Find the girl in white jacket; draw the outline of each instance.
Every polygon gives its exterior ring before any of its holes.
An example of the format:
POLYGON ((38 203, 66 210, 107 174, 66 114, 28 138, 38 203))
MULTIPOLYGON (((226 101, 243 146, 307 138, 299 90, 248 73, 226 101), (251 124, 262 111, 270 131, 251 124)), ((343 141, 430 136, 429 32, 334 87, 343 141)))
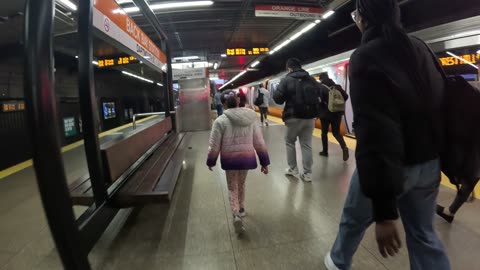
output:
POLYGON ((257 168, 257 161, 255 153, 258 155, 263 173, 268 174, 268 166, 270 162, 268 153, 261 130, 257 122, 257 114, 252 110, 238 107, 239 100, 235 93, 230 91, 222 94, 221 100, 225 110, 224 114, 216 119, 213 125, 209 141, 209 146, 207 164, 210 170, 215 166, 219 155, 221 155, 221 166, 226 172, 229 194, 230 203, 234 217, 234 225, 236 233, 241 233, 245 231, 243 224, 242 219, 246 214, 244 205, 245 189, 245 183, 248 170, 252 170, 257 168))

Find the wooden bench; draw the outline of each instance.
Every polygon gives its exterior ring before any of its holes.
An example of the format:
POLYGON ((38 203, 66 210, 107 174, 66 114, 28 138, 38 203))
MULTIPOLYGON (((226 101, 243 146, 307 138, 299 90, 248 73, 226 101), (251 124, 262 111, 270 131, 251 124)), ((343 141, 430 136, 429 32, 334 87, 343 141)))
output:
MULTIPOLYGON (((178 177, 183 166, 183 161, 190 141, 191 133, 175 133, 172 128, 172 119, 169 117, 165 119, 140 130, 136 130, 101 145, 101 151, 106 180, 111 195, 111 204, 120 207, 127 207, 151 203, 167 202, 171 200, 178 177)), ((71 195, 74 205, 92 205, 94 201, 89 175, 84 175, 69 186, 71 195)))

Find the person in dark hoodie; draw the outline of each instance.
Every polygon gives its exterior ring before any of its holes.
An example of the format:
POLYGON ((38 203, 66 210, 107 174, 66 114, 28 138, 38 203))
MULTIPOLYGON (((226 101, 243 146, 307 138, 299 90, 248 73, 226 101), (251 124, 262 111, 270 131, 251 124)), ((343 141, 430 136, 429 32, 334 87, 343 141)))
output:
MULTIPOLYGON (((340 127, 342 122, 342 118, 345 112, 343 111, 331 112, 328 108, 329 96, 329 92, 323 92, 321 98, 324 102, 322 104, 323 107, 319 116, 321 121, 322 135, 322 143, 323 149, 320 153, 321 156, 328 157, 328 131, 331 124, 332 129, 332 133, 338 142, 341 147, 343 155, 343 160, 346 161, 349 159, 349 151, 346 144, 344 139, 340 132, 340 127)), ((321 83, 329 88, 335 88, 342 94, 344 101, 348 100, 349 96, 341 86, 336 84, 332 79, 330 79, 327 73, 320 74, 321 83)))
MULTIPOLYGON (((299 172, 297 164, 295 143, 298 137, 300 143, 302 154, 304 172, 299 176, 304 182, 312 182, 312 165, 313 161, 312 154, 312 138, 314 127, 314 123, 316 116, 306 117, 296 115, 295 106, 303 106, 298 101, 297 90, 302 90, 299 81, 303 81, 307 84, 312 84, 311 91, 316 91, 321 88, 326 88, 318 83, 302 68, 299 60, 293 57, 287 61, 286 66, 289 72, 286 77, 282 79, 276 91, 273 96, 274 101, 278 104, 285 104, 283 115, 283 121, 285 122, 286 130, 285 138, 287 151, 287 161, 289 166, 286 170, 285 174, 289 176, 298 176, 299 172)), ((327 89, 323 91, 329 91, 327 89)))
POLYGON ((357 169, 352 178, 340 223, 340 228, 331 252, 325 256, 324 265, 330 270, 350 270, 353 257, 368 227, 375 222, 375 233, 379 251, 383 257, 393 256, 397 254, 402 245, 397 227, 399 217, 402 218, 410 261, 410 270, 451 270, 450 264, 443 245, 435 232, 433 224, 441 176, 439 154, 443 141, 440 130, 442 129, 440 116, 445 88, 442 76, 436 68, 436 64, 426 44, 420 40, 407 35, 400 22, 400 11, 397 0, 357 0, 357 9, 352 13, 352 17, 363 35, 361 44, 351 57, 350 66, 351 95, 354 114, 357 143, 356 155, 357 169))

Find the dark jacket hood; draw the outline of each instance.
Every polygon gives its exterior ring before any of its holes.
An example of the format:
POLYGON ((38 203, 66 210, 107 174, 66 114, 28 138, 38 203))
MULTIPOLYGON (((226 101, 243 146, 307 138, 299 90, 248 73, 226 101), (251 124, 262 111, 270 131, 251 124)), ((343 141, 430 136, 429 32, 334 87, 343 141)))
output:
POLYGON ((296 79, 302 78, 310 76, 309 73, 302 69, 301 69, 294 71, 291 72, 286 76, 291 77, 292 77, 296 79))

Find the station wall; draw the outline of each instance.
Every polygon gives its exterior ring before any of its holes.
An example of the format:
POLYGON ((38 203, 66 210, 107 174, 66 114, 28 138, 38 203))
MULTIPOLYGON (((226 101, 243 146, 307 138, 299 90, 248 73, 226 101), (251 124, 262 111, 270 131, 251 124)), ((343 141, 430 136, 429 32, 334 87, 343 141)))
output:
MULTIPOLYGON (((166 111, 166 89, 157 85, 141 81, 124 75, 116 70, 95 70, 95 86, 100 126, 100 131, 108 130, 130 122, 133 114, 137 113, 157 111, 166 111), (113 105, 115 112, 107 118, 104 113, 104 104, 113 105)), ((80 115, 80 108, 78 94, 78 73, 71 66, 56 66, 55 77, 55 86, 56 90, 58 118, 61 135, 61 142, 63 146, 82 139, 82 123, 80 115)), ((31 157, 31 148, 29 143, 25 111, 5 112, 0 107, 0 152, 9 154, 0 156, 0 170, 10 167, 31 157)), ((14 57, 0 59, 0 103, 13 101, 24 102, 23 64, 22 57, 14 57)))

